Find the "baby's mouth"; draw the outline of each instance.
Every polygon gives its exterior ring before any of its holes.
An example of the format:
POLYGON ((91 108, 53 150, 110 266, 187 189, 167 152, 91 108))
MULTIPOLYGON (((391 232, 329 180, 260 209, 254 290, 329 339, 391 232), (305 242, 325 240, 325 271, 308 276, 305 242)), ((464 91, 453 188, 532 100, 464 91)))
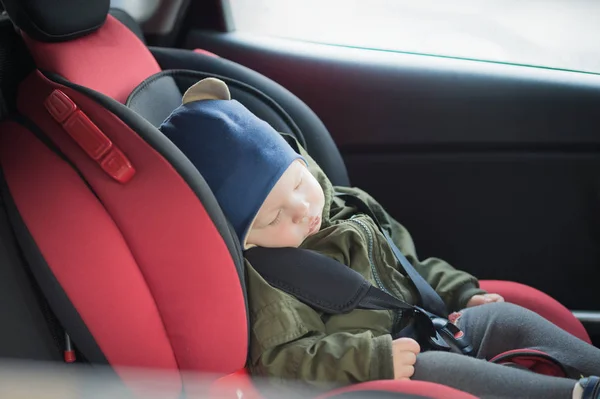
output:
POLYGON ((311 235, 315 233, 317 231, 320 221, 320 217, 316 216, 310 223, 309 226, 309 230, 307 235, 311 235))

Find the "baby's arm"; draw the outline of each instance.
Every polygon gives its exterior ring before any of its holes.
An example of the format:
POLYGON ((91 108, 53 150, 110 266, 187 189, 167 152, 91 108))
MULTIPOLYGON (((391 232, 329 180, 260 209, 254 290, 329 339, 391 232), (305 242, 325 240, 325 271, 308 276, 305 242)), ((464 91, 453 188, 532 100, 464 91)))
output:
POLYGON ((330 388, 334 385, 346 384, 385 379, 409 379, 414 373, 414 365, 420 348, 416 341, 408 338, 402 338, 392 342, 390 334, 375 337, 371 331, 355 332, 339 332, 328 334, 321 331, 311 331, 298 339, 270 347, 261 353, 256 363, 251 366, 253 373, 278 379, 302 381, 321 388, 330 388))
MULTIPOLYGON (((374 380, 400 378, 409 378, 412 374, 418 346, 409 340, 398 340, 393 342, 389 334, 351 327, 340 332, 339 323, 333 334, 328 327, 326 317, 294 298, 268 285, 247 262, 247 279, 251 322, 250 367, 253 374, 268 376, 272 380, 300 380, 321 388, 330 388, 334 385, 345 384, 374 380)), ((348 325, 356 325, 355 321, 350 320, 348 325)), ((357 317, 351 314, 346 317, 357 317)))
POLYGON ((383 335, 375 338, 370 331, 353 333, 347 332, 338 332, 330 334, 315 331, 311 331, 300 338, 291 341, 270 346, 263 351, 251 368, 254 373, 272 378, 284 380, 290 379, 309 383, 320 388, 330 388, 334 385, 355 383, 373 380, 394 379, 394 364, 392 354, 392 341, 390 335, 383 335))
POLYGON ((446 262, 437 258, 430 258, 420 262, 413 256, 407 257, 415 268, 436 291, 442 298, 451 312, 465 308, 472 297, 486 294, 485 291, 479 288, 478 280, 467 272, 461 271, 454 268, 446 262))

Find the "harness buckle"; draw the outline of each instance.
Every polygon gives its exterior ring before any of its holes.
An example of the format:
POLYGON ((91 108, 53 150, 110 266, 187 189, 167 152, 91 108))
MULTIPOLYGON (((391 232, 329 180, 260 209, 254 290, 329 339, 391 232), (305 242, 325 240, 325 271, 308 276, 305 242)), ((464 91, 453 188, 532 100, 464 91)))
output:
POLYGON ((473 348, 464 332, 454 324, 448 321, 448 319, 440 317, 419 307, 415 307, 415 316, 421 319, 416 322, 418 335, 424 338, 431 349, 445 351, 455 351, 471 357, 473 353, 473 348))

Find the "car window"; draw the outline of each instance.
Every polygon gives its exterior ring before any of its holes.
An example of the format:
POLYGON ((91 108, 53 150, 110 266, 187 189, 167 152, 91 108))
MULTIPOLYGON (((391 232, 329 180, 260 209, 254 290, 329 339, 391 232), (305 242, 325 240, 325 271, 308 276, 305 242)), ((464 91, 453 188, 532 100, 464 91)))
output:
POLYGON ((449 2, 436 0, 228 0, 236 30, 299 40, 355 47, 472 59, 592 72, 600 72, 600 49, 595 39, 600 31, 600 25, 596 23, 596 16, 600 11, 600 3, 586 0, 456 0, 449 2))

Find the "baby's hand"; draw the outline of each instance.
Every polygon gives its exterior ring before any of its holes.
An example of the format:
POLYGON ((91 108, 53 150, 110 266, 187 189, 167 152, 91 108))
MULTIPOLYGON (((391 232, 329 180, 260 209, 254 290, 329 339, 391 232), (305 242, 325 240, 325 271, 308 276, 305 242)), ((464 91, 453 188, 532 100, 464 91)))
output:
POLYGON ((420 346, 414 339, 408 338, 400 338, 393 341, 392 347, 394 371, 394 378, 398 380, 405 380, 410 378, 414 373, 414 365, 416 361, 416 356, 420 351, 420 346))
POLYGON ((467 308, 495 302, 504 302, 504 298, 501 296, 497 294, 486 294, 482 295, 474 295, 468 302, 466 306, 467 308))

